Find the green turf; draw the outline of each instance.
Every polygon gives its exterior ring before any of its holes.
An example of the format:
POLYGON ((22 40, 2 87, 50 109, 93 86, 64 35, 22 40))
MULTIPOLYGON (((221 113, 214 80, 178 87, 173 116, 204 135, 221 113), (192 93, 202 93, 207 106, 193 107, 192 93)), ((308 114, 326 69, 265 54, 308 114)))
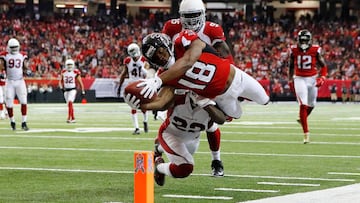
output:
MULTIPOLYGON (((309 119, 309 125, 311 132, 311 143, 306 145, 302 144, 302 129, 296 121, 299 108, 295 102, 273 103, 265 107, 251 103, 243 103, 243 117, 221 126, 222 134, 221 155, 225 169, 225 178, 214 178, 210 176, 210 168, 211 158, 206 136, 202 135, 200 147, 195 156, 195 167, 193 175, 185 179, 175 179, 167 177, 164 187, 155 185, 155 203, 180 203, 237 202, 268 197, 322 189, 351 184, 360 183, 360 138, 360 111, 359 104, 340 104, 318 103, 309 119), (262 182, 317 184, 320 186, 287 186, 260 184, 262 182), (277 191, 273 193, 269 192, 229 191, 220 188, 277 191), (180 198, 172 198, 167 195, 180 195, 203 196, 202 199, 180 198), (209 197, 230 197, 230 200, 215 200, 205 199, 209 197), (340 174, 335 175, 328 172, 355 173, 351 175, 340 174)), ((18 128, 15 132, 10 129, 9 120, 0 120, 0 202, 77 202, 118 202, 129 203, 133 202, 133 153, 137 150, 152 150, 154 137, 161 122, 154 119, 149 111, 150 133, 132 136, 133 128, 128 106, 123 103, 90 103, 86 104, 75 104, 76 124, 66 124, 66 104, 29 104, 28 125, 31 131, 23 132, 20 128, 20 105, 16 105, 14 111, 18 128)), ((140 126, 142 125, 142 115, 138 114, 140 126)))

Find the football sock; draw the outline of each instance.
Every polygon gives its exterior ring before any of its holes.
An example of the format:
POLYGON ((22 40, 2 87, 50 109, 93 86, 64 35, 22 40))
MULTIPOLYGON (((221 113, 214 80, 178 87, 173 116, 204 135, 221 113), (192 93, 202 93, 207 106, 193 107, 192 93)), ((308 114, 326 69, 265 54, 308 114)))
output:
POLYGON ((210 151, 218 151, 220 148, 220 140, 221 134, 219 129, 217 129, 213 132, 205 132, 207 133, 207 137, 210 149, 212 150, 210 151))
POLYGON ((138 129, 139 127, 139 125, 136 111, 135 109, 135 113, 134 113, 133 109, 131 113, 132 115, 132 120, 135 128, 138 129))
POLYGON ((24 117, 27 113, 27 104, 21 104, 21 112, 24 117))
POLYGON ((304 105, 300 105, 300 118, 303 130, 304 134, 305 133, 309 132, 308 127, 307 119, 308 113, 307 115, 308 109, 307 111, 308 107, 309 106, 304 105))
POLYGON ((13 108, 12 107, 8 107, 7 109, 9 118, 13 118, 13 108))

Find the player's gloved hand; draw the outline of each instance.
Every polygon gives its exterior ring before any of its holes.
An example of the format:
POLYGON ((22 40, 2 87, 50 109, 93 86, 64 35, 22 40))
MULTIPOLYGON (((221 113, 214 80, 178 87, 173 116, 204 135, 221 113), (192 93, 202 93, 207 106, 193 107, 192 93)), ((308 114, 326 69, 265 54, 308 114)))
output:
POLYGON ((81 92, 81 97, 84 98, 85 98, 85 94, 86 94, 84 90, 81 92))
POLYGON ((216 103, 212 100, 208 98, 203 97, 199 95, 194 92, 191 91, 190 94, 190 98, 193 102, 194 103, 200 107, 201 108, 203 108, 209 105, 216 105, 216 103))
POLYGON ((0 73, 0 79, 5 79, 5 75, 0 73))
POLYGON ((324 84, 325 80, 325 77, 322 76, 322 77, 316 79, 316 87, 320 87, 324 84))
POLYGON ((137 97, 131 94, 127 94, 124 99, 125 102, 133 109, 139 109, 140 107, 140 99, 136 98, 137 97))
POLYGON ((149 99, 153 97, 153 96, 161 86, 162 84, 162 80, 157 76, 153 77, 155 78, 146 79, 142 82, 137 85, 137 87, 143 87, 143 88, 140 92, 140 94, 144 96, 144 98, 149 98, 149 99))
POLYGON ((64 88, 60 88, 60 89, 62 92, 63 94, 65 91, 65 89, 64 88))
POLYGON ((291 79, 288 83, 289 88, 292 93, 295 93, 295 90, 294 83, 291 79))

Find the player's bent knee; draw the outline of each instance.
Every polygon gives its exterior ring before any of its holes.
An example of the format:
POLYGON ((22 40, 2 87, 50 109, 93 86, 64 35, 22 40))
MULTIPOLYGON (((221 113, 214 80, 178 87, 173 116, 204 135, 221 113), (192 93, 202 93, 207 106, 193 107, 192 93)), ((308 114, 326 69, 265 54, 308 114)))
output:
POLYGON ((176 178, 185 178, 187 177, 192 173, 193 169, 193 165, 191 164, 183 164, 179 165, 171 164, 170 166, 170 170, 173 177, 176 178))

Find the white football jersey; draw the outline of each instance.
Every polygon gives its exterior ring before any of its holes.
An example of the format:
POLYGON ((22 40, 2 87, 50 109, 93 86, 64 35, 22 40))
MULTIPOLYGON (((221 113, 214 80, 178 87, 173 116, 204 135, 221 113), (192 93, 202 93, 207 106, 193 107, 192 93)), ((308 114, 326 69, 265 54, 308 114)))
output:
MULTIPOLYGON (((173 109, 169 110, 170 114, 165 122, 163 122, 167 124, 165 131, 175 136, 177 136, 184 140, 190 140, 197 139, 200 135, 200 131, 205 131, 210 128, 209 123, 211 119, 208 113, 203 109, 199 107, 193 108, 190 102, 189 94, 187 94, 185 98, 182 98, 180 102, 176 104, 176 105, 173 109)), ((218 125, 215 122, 214 125, 218 125)))
POLYGON ((145 65, 146 61, 145 57, 141 56, 140 56, 138 60, 134 61, 131 57, 126 57, 124 60, 124 64, 125 64, 128 71, 129 80, 133 81, 137 81, 137 80, 146 78, 147 72, 146 68, 145 70, 145 65))
POLYGON ((79 70, 77 69, 71 70, 73 71, 68 71, 65 69, 61 71, 61 76, 63 79, 63 85, 64 89, 72 89, 76 88, 76 77, 80 75, 81 74, 79 70))
POLYGON ((19 80, 23 79, 23 71, 24 61, 28 58, 26 54, 22 52, 17 53, 15 54, 11 54, 7 52, 4 52, 0 54, 0 57, 5 61, 5 65, 7 78, 9 80, 19 80))

